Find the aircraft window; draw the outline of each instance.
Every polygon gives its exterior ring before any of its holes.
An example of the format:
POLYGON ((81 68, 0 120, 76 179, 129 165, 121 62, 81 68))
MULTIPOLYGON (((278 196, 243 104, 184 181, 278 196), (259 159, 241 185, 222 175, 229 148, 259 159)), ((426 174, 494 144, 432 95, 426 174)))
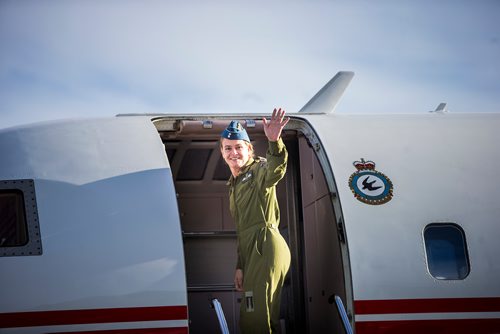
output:
POLYGON ((458 280, 463 279, 469 275, 470 268, 464 231, 458 225, 450 223, 441 223, 437 224, 430 224, 424 230, 424 236, 425 246, 428 268, 431 275, 437 279, 444 280, 458 280))
POLYGON ((21 246, 27 243, 27 235, 26 220, 24 214, 24 201, 22 192, 15 190, 10 191, 0 191, 0 247, 4 247, 21 246))
POLYGON ((222 180, 226 181, 229 179, 230 175, 230 170, 221 155, 221 157, 218 161, 213 177, 214 180, 222 180))
POLYGON ((34 184, 33 180, 7 180, 5 181, 0 181, 0 256, 38 255, 42 253, 37 211, 35 196, 34 184))
POLYGON ((177 176, 177 180, 183 181, 192 180, 201 180, 203 177, 212 149, 188 149, 185 153, 178 172, 177 176))

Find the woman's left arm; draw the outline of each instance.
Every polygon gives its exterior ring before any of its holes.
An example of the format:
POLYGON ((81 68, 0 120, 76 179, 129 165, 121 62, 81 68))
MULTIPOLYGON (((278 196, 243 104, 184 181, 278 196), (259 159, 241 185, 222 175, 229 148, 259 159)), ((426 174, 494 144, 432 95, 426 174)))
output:
POLYGON ((288 122, 289 118, 285 118, 285 111, 281 109, 274 109, 271 119, 268 122, 266 118, 263 118, 264 130, 269 142, 268 150, 266 155, 267 161, 267 167, 265 183, 266 187, 274 186, 282 179, 286 171, 288 154, 285 146, 281 138, 281 134, 284 127, 288 122))

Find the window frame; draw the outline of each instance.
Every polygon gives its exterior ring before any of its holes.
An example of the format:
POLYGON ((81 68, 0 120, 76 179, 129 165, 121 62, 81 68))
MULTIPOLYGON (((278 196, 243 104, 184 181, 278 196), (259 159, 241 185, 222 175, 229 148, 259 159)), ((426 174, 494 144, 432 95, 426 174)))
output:
POLYGON ((41 240, 35 189, 34 180, 30 179, 22 179, 18 180, 0 180, 0 191, 7 193, 10 191, 13 193, 17 192, 21 192, 23 197, 24 213, 26 225, 27 243, 23 245, 15 246, 0 247, 0 257, 19 256, 27 256, 42 255, 42 244, 41 240))
MULTIPOLYGON (((465 230, 457 223, 453 222, 445 221, 447 222, 435 222, 428 224, 423 228, 422 235, 424 250, 427 272, 435 279, 441 281, 461 281, 466 279, 469 275, 471 270, 471 266, 469 252, 465 230), (435 272, 431 270, 430 261, 427 244, 426 232, 429 228, 433 228, 436 227, 451 227, 457 230, 460 234, 462 238, 461 239, 464 255, 465 264, 467 268, 466 274, 462 277, 455 278, 445 277, 439 277, 435 272)), ((432 265, 435 266, 435 263, 432 265)))

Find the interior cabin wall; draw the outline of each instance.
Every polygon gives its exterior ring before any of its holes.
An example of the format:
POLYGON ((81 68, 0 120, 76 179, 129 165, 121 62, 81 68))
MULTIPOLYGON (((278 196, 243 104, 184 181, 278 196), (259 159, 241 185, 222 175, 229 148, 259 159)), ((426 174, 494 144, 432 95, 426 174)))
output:
POLYGON ((219 325, 215 311, 212 307, 211 300, 215 297, 221 302, 229 329, 231 333, 237 333, 237 325, 240 294, 233 289, 234 285, 233 280, 236 261, 236 237, 235 226, 230 216, 229 210, 228 193, 226 182, 229 175, 226 170, 228 166, 220 166, 220 154, 218 148, 218 142, 214 140, 195 141, 187 139, 176 141, 169 141, 165 143, 174 178, 183 235, 188 294, 189 324, 191 334, 214 332, 218 332, 219 325))
MULTIPOLYGON (((219 327, 215 311, 211 306, 211 298, 218 298, 222 305, 230 332, 239 333, 238 326, 241 293, 234 291, 233 281, 237 255, 236 229, 229 212, 228 186, 229 170, 221 158, 218 137, 197 139, 191 135, 167 140, 165 144, 175 182, 184 241, 190 324, 190 334, 218 332, 219 327)), ((292 255, 292 264, 283 289, 281 310, 282 326, 286 333, 313 333, 328 332, 343 333, 334 304, 330 303, 332 295, 338 294, 345 300, 340 252, 335 225, 335 218, 324 176, 315 154, 305 139, 292 132, 284 135, 285 143, 289 152, 289 162, 285 178, 278 184, 277 193, 281 214, 280 231, 289 244, 292 255)), ((264 136, 251 135, 257 156, 265 156, 268 144, 264 136)))

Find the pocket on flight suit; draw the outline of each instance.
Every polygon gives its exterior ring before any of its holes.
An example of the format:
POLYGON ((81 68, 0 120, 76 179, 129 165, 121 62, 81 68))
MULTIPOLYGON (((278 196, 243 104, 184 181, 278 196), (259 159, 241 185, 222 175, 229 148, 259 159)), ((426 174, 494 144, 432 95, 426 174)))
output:
POLYGON ((264 244, 266 240, 267 236, 267 227, 263 227, 256 233, 255 248, 256 252, 260 255, 262 256, 264 252, 264 244))

